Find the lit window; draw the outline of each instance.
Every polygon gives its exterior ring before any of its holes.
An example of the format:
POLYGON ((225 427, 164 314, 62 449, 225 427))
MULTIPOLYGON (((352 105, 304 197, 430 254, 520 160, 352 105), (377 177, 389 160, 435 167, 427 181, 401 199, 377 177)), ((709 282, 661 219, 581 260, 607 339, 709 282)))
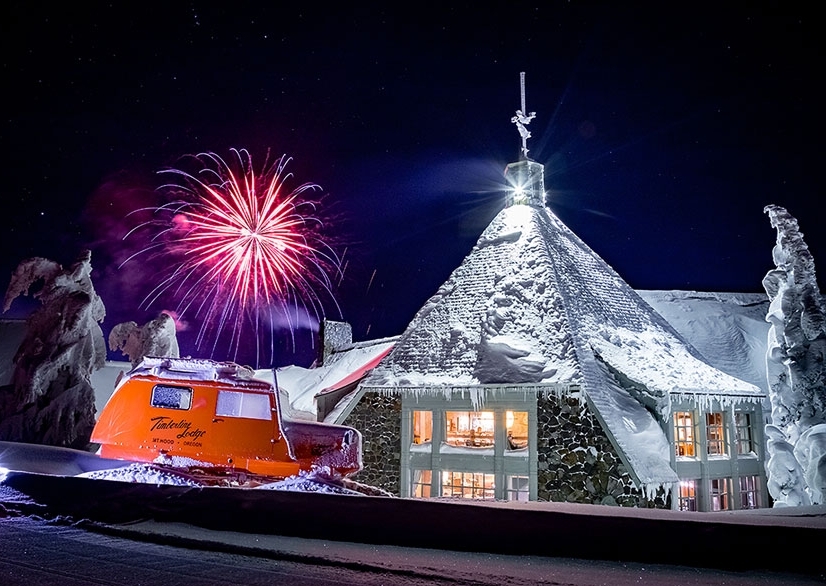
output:
POLYGON ((709 494, 710 504, 710 510, 715 511, 730 510, 731 479, 727 478, 710 479, 710 490, 709 494))
POLYGON ((172 409, 187 410, 191 408, 192 389, 188 388, 167 386, 165 385, 157 385, 152 388, 151 405, 155 407, 172 409))
POLYGON ((718 412, 706 413, 706 425, 707 451, 708 455, 725 455, 727 452, 724 437, 724 420, 723 413, 718 412))
POLYGON ((270 397, 266 394, 219 390, 218 394, 216 410, 216 416, 222 416, 267 420, 271 418, 270 397))
POLYGON ((529 477, 525 476, 507 476, 506 495, 506 499, 510 501, 516 501, 527 502, 529 499, 529 477))
POLYGON ((751 413, 739 411, 735 413, 735 426, 737 442, 737 454, 750 454, 755 452, 754 447, 751 423, 751 413))
POLYGON ((419 444, 432 441, 432 421, 433 415, 431 411, 413 411, 413 444, 419 444))
POLYGON ((418 498, 430 498, 431 494, 432 470, 414 470, 413 473, 412 484, 412 488, 411 492, 413 497, 418 498))
POLYGON ((755 509, 760 507, 759 490, 760 483, 758 476, 745 476, 739 478, 740 491, 740 509, 755 509))
POLYGON ((675 448, 677 456, 688 457, 695 457, 695 440, 693 412, 677 412, 674 414, 675 436, 675 448))
POLYGON ((491 500, 495 498, 494 474, 442 471, 442 496, 470 499, 491 500))
POLYGON ((494 443, 494 413, 490 411, 475 412, 455 411, 447 411, 446 416, 446 442, 453 445, 475 447, 491 447, 494 443))
POLYGON ((506 422, 507 442, 505 448, 507 450, 515 450, 527 447, 528 443, 528 413, 525 411, 506 411, 506 422))
POLYGON ((696 480, 683 480, 679 483, 678 506, 679 510, 684 511, 697 511, 696 490, 696 480))

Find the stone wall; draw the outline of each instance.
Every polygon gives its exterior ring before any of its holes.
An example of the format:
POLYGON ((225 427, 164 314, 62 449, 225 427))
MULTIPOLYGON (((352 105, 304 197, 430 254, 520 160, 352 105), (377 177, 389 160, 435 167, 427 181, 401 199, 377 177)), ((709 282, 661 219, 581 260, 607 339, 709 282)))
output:
POLYGON ((538 500, 656 508, 670 508, 670 503, 662 490, 654 500, 648 500, 634 484, 630 475, 595 417, 586 406, 574 398, 558 399, 552 396, 546 398, 539 396, 537 405, 538 425, 537 436, 538 470, 537 492, 538 500))
POLYGON ((361 432, 363 441, 362 449, 364 469, 354 477, 354 480, 384 489, 396 495, 400 494, 401 458, 401 400, 399 396, 384 396, 377 393, 366 393, 342 424, 353 427, 361 432))

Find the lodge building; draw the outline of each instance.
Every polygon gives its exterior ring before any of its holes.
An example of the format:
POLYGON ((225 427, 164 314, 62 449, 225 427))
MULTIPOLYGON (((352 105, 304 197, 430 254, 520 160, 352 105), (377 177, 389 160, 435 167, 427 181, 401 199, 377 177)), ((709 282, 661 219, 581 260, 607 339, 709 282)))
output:
MULTIPOLYGON (((514 119, 523 141, 520 159, 506 167, 505 177, 510 186, 501 210, 481 235, 473 249, 391 345, 382 340, 371 357, 368 342, 357 347, 367 358, 343 379, 328 385, 316 395, 318 420, 352 426, 362 431, 365 468, 357 478, 403 497, 553 501, 705 511, 768 507, 764 468, 763 411, 764 391, 757 385, 716 367, 546 206, 544 167, 527 156, 525 123, 531 120, 518 111, 514 119)), ((326 322, 322 368, 329 368, 354 348, 346 323, 326 322)))

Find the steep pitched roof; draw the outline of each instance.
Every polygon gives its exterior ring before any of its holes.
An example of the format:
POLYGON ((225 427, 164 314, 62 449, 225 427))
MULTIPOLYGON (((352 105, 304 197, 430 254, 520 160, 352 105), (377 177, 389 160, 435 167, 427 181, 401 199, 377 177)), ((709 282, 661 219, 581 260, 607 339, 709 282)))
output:
POLYGON ((500 212, 481 235, 475 247, 432 298, 425 303, 389 354, 364 381, 362 388, 426 393, 457 387, 532 385, 556 390, 580 386, 640 483, 651 485, 672 482, 677 478, 669 463, 669 448, 665 435, 646 407, 658 410, 666 420, 672 396, 699 398, 700 402, 758 400, 763 396, 758 388, 712 367, 604 261, 544 206, 513 205, 500 212))

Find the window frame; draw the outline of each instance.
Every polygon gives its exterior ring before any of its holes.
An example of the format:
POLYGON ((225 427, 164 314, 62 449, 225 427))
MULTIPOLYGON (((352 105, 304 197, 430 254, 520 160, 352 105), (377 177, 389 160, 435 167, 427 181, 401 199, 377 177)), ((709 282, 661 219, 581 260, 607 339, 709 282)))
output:
POLYGON ((730 477, 722 477, 718 478, 710 478, 708 484, 709 506, 709 511, 717 512, 722 511, 732 510, 732 482, 730 477))
POLYGON ((714 457, 726 457, 729 455, 728 450, 728 443, 726 440, 726 422, 725 413, 721 411, 710 411, 705 413, 703 418, 705 427, 705 451, 707 456, 714 457))
POLYGON ((505 500, 513 502, 528 502, 530 499, 530 477, 525 475, 520 475, 506 475, 505 482, 505 500), (519 486, 514 486, 514 481, 524 481, 523 485, 519 486))
POLYGON ((696 459, 698 452, 697 424, 695 412, 690 410, 680 410, 674 412, 673 418, 674 444, 675 456, 678 458, 689 458, 696 459), (691 453, 680 453, 680 448, 691 448, 683 451, 691 453), (688 424, 680 423, 688 419, 688 424))
POLYGON ((431 498, 433 495, 432 484, 433 470, 427 469, 413 469, 411 476, 411 498, 431 498))
POLYGON ((496 412, 492 410, 444 410, 444 443, 458 447, 483 448, 494 448, 497 426, 496 421, 496 412), (451 425, 463 416, 467 416, 467 431, 461 429, 461 424, 456 425, 456 429, 451 429, 451 425), (484 421, 484 427, 479 424, 484 421))
POLYGON ((190 410, 192 406, 192 401, 193 389, 189 387, 161 384, 157 384, 152 387, 150 398, 150 405, 155 408, 159 408, 179 410, 190 410), (178 407, 167 401, 162 401, 159 395, 165 392, 169 392, 174 391, 178 393, 178 407), (179 400, 184 394, 188 400, 184 402, 179 400))
POLYGON ((747 476, 740 476, 738 480, 739 490, 739 504, 741 510, 761 508, 761 490, 760 492, 761 481, 760 477, 756 475, 751 475, 747 476))
POLYGON ((680 480, 678 484, 677 499, 677 510, 694 512, 698 511, 698 501, 697 497, 698 493, 698 481, 693 479, 689 480, 680 480))
POLYGON ((215 412, 216 417, 227 417, 243 419, 250 419, 266 421, 272 421, 273 406, 269 395, 264 393, 256 393, 227 389, 218 389, 216 397, 215 412), (237 408, 230 412, 227 408, 227 403, 222 404, 222 397, 232 397, 240 397, 240 401, 237 404, 233 403, 232 407, 237 408), (246 408, 248 403, 262 403, 258 405, 249 405, 253 408, 246 408), (266 407, 263 411, 261 410, 264 403, 266 403, 266 407))
POLYGON ((738 456, 756 455, 755 445, 754 430, 752 421, 753 417, 753 412, 749 411, 741 410, 739 411, 734 411, 734 416, 735 438, 738 456), (741 424, 741 417, 745 419, 745 424, 741 424), (747 451, 744 446, 748 447, 747 451))
POLYGON ((433 439, 433 422, 434 414, 432 410, 413 410, 411 413, 411 444, 416 445, 430 443, 433 439))
POLYGON ((495 482, 496 475, 492 472, 478 472, 447 470, 442 470, 440 479, 441 483, 441 493, 444 497, 474 500, 495 500, 496 483, 495 482), (476 485, 478 480, 481 480, 481 486, 476 485), (446 477, 449 477, 450 482, 446 482, 446 477), (460 480, 456 483, 457 474, 460 480), (470 484, 466 483, 470 480, 470 484))

